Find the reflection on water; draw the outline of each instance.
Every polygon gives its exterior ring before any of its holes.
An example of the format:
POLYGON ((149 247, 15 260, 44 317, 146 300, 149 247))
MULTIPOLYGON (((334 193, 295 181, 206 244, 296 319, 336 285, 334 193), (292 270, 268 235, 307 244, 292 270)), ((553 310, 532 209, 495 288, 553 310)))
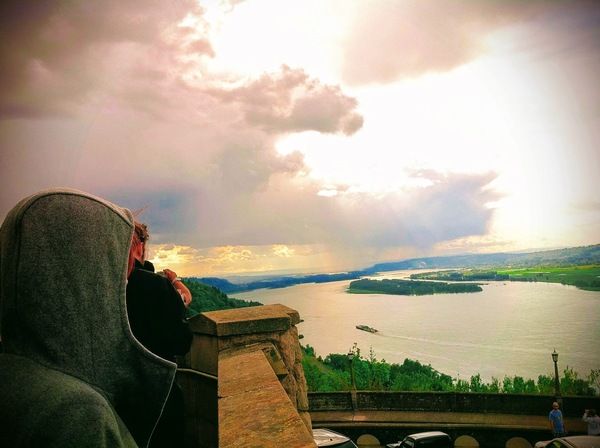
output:
MULTIPOLYGON (((600 369, 600 293, 580 290, 568 286, 542 283, 492 282, 483 286, 483 292, 466 294, 445 294, 426 296, 355 295, 346 293, 349 281, 298 285, 281 289, 261 290, 231 295, 240 299, 257 301, 266 304, 281 303, 297 310, 304 321, 299 326, 299 332, 305 336, 301 344, 314 347, 317 354, 323 357, 330 353, 346 353, 356 341, 364 357, 372 347, 377 359, 393 363, 402 363, 405 358, 417 360, 455 378, 468 379, 479 372, 484 381, 516 375, 537 380, 538 376, 553 374, 553 365, 550 353, 556 348, 559 353, 559 371, 569 366, 586 378, 592 369, 600 369), (374 334, 355 329, 358 324, 368 325, 380 331, 374 334)), ((386 278, 398 278, 416 271, 386 273, 386 278)))

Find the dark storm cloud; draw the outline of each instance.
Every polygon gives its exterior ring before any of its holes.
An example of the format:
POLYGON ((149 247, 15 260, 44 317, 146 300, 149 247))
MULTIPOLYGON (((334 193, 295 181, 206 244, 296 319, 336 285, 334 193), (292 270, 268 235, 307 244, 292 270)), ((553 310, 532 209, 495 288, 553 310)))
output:
POLYGON ((204 185, 205 190, 195 192, 188 196, 182 194, 174 201, 175 191, 167 195, 175 206, 152 205, 144 211, 150 223, 155 224, 160 232, 183 232, 176 238, 180 243, 198 247, 207 247, 212 245, 327 244, 335 246, 347 246, 347 250, 359 253, 366 248, 382 250, 388 247, 411 246, 426 250, 438 242, 473 235, 485 234, 493 212, 488 203, 498 199, 498 195, 487 188, 494 175, 443 175, 431 172, 433 183, 431 187, 376 196, 344 192, 338 197, 318 196, 316 186, 308 184, 303 189, 290 189, 284 176, 273 175, 270 179, 270 188, 253 189, 228 195, 222 190, 208 184, 204 185), (157 215, 163 215, 170 206, 173 213, 168 226, 161 227, 157 215), (191 229, 187 224, 196 226, 191 229))

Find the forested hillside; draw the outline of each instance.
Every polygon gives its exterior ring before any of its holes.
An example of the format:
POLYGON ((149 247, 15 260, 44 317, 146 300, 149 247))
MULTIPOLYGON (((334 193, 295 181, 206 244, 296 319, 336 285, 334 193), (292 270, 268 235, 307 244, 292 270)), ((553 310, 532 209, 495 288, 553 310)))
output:
POLYGON ((351 272, 328 274, 317 274, 293 276, 273 276, 256 280, 248 280, 247 282, 235 283, 225 279, 214 277, 190 277, 189 280, 200 282, 207 285, 215 286, 227 293, 244 292, 263 288, 268 289, 283 288, 297 284, 310 283, 321 283, 345 280, 358 278, 367 271, 351 271, 351 272))
POLYGON ((263 305, 258 302, 250 302, 229 297, 217 287, 203 284, 196 281, 191 281, 184 279, 183 282, 191 292, 193 299, 188 308, 188 318, 202 312, 229 309, 263 305))
POLYGON ((523 268, 544 266, 549 267, 600 264, 600 244, 597 245, 553 250, 524 253, 471 254, 452 256, 416 258, 397 262, 379 263, 370 268, 378 272, 410 269, 449 268, 496 268, 510 266, 514 268, 523 268))

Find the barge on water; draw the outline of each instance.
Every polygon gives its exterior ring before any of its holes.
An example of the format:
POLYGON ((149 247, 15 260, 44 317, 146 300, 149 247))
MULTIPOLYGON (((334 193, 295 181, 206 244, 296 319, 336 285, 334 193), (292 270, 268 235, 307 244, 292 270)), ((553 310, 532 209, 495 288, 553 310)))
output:
POLYGON ((356 328, 360 330, 365 331, 372 333, 377 333, 378 331, 377 329, 370 327, 366 325, 356 325, 356 328))

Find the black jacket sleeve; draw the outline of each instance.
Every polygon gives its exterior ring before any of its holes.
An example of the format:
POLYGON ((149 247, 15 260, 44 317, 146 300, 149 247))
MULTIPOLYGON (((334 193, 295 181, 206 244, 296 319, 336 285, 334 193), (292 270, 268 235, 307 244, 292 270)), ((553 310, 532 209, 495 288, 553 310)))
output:
POLYGON ((180 295, 169 281, 161 276, 142 269, 134 269, 128 280, 127 289, 127 306, 129 321, 133 335, 148 349, 159 356, 175 362, 175 355, 184 355, 189 351, 192 340, 192 333, 188 323, 185 318, 186 310, 180 295))

